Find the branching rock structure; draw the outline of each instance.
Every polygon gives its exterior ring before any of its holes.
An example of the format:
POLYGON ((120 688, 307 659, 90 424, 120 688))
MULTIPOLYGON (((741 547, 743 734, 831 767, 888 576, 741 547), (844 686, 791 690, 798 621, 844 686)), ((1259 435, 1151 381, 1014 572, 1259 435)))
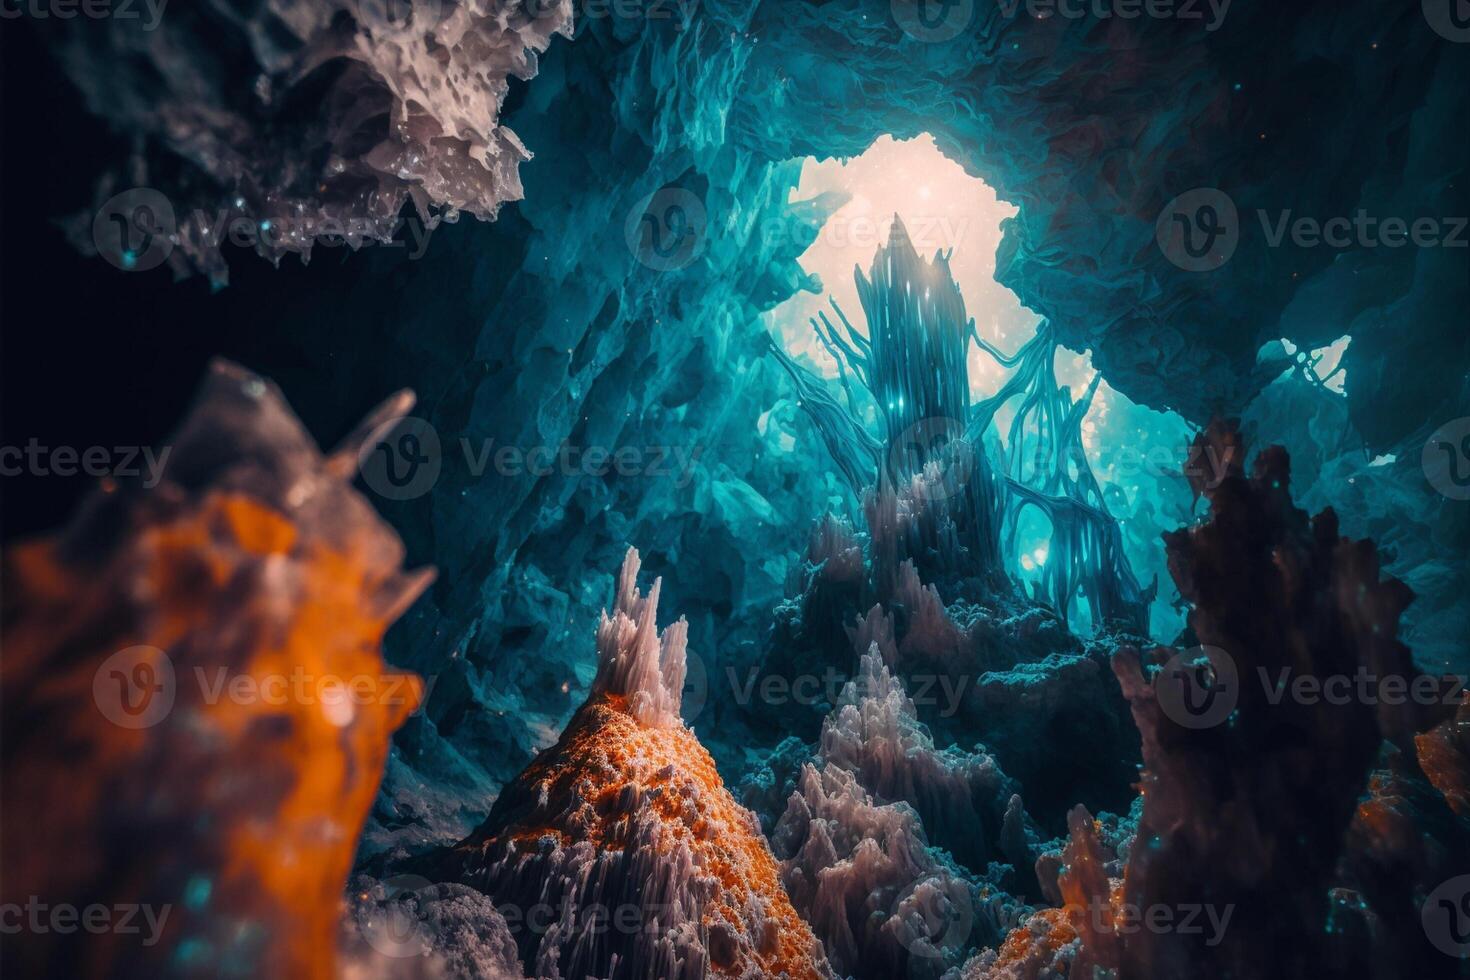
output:
POLYGON ((1146 636, 1149 606, 1156 588, 1142 589, 1124 556, 1118 523, 1110 513, 1082 448, 1081 426, 1101 378, 1097 374, 1079 401, 1057 383, 1053 366, 1058 342, 1047 324, 1012 358, 980 339, 942 251, 927 261, 918 254, 896 216, 888 244, 878 251, 868 275, 854 271, 867 326, 864 336, 833 302, 840 329, 823 313, 813 330, 838 364, 842 401, 832 395, 824 382, 773 344, 773 352, 793 380, 803 406, 853 494, 862 497, 873 542, 874 575, 880 596, 893 594, 903 562, 911 562, 925 582, 982 582, 982 592, 1004 586, 1007 563, 1014 564, 1018 524, 1027 508, 1039 509, 1052 527, 1051 554, 1035 595, 1067 619, 1079 597, 1085 597, 1094 626, 1117 625, 1146 636), (1014 374, 995 395, 971 407, 966 357, 971 339, 1014 374), (1022 397, 999 473, 982 447, 997 410, 1015 396, 1022 397), (874 436, 862 420, 872 410, 882 434, 874 436))
POLYGON ((1083 395, 1074 403, 1067 388, 1059 385, 1054 374, 1058 342, 1049 322, 1040 324, 1035 337, 1009 358, 979 336, 971 321, 971 334, 977 345, 1004 367, 1016 369, 999 391, 976 407, 968 432, 969 441, 980 446, 998 410, 1015 396, 1022 397, 1007 436, 1005 462, 1009 496, 1004 550, 1007 555, 1017 555, 1020 520, 1027 508, 1036 508, 1050 525, 1049 555, 1035 597, 1051 604, 1067 620, 1078 596, 1086 598, 1094 625, 1119 621, 1141 635, 1148 631, 1148 608, 1157 591, 1157 582, 1146 589, 1140 586, 1123 552, 1121 530, 1109 510, 1086 455, 1081 437, 1083 422, 1103 377, 1096 372, 1083 395))

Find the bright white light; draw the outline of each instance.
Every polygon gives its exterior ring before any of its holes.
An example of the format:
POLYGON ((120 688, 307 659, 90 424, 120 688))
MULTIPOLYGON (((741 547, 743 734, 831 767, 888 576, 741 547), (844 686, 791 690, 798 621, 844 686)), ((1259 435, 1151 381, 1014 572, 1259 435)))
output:
MULTIPOLYGON (((918 251, 928 259, 937 251, 952 251, 951 269, 965 297, 967 309, 985 339, 1003 344, 1008 352, 1033 335, 1040 318, 1022 306, 1015 294, 995 281, 995 253, 1001 239, 1001 222, 1015 215, 1018 209, 998 199, 993 189, 941 153, 931 135, 903 141, 881 136, 862 155, 845 161, 807 159, 793 200, 804 200, 832 190, 850 195, 850 200, 830 217, 815 242, 799 259, 804 269, 822 278, 823 294, 801 293, 771 312, 771 325, 793 356, 808 355, 819 372, 835 378, 837 366, 813 334, 808 320, 824 310, 833 320, 827 297, 833 296, 857 329, 866 332, 852 273, 856 265, 867 271, 879 246, 886 243, 894 214, 900 215, 918 251)), ((977 397, 991 393, 1007 374, 982 352, 972 349, 970 364, 972 388, 977 397)))

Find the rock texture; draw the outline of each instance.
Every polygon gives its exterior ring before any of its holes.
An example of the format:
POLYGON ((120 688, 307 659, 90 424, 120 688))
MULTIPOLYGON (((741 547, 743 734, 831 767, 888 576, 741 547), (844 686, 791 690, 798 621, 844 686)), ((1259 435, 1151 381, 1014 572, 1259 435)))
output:
POLYGON ((802 766, 785 808, 772 833, 772 847, 782 862, 782 878, 796 906, 824 942, 838 971, 856 977, 936 977, 964 962, 969 952, 1002 939, 1006 923, 1022 914, 1026 902, 1007 893, 1000 884, 1014 885, 1017 866, 1028 874, 1036 858, 1030 847, 1029 823, 1014 785, 982 751, 938 750, 899 681, 889 672, 875 642, 824 724, 816 757, 802 766))
POLYGON ((1367 963, 1375 977, 1445 975, 1451 964, 1420 924, 1419 902, 1440 883, 1466 871, 1462 840, 1470 826, 1452 813, 1461 758, 1448 748, 1457 735, 1436 697, 1393 695, 1393 690, 1441 690, 1436 680, 1419 675, 1397 635, 1398 618, 1412 594, 1399 581, 1382 577, 1374 544, 1342 538, 1330 509, 1310 519, 1292 504, 1288 458, 1278 446, 1262 451, 1247 477, 1243 444, 1235 427, 1218 422, 1200 436, 1200 444, 1234 448, 1235 465, 1219 487, 1200 489, 1210 497, 1210 519, 1169 536, 1171 571, 1191 606, 1190 633, 1205 652, 1121 650, 1113 662, 1143 738, 1143 805, 1120 877, 1100 841, 1098 827, 1083 810, 1074 811, 1055 891, 1064 904, 1010 935, 999 953, 971 961, 971 976, 1037 977, 1099 969, 1131 974, 1219 977, 1361 976, 1367 963), (1232 916, 1220 931, 1139 927, 1136 910, 1165 909, 1173 922, 1190 906, 1232 916), (1326 697, 1331 677, 1368 678, 1366 694, 1326 697), (1321 682, 1318 695, 1300 694, 1296 682, 1272 686, 1282 671, 1321 682), (1175 694, 1181 664, 1192 674, 1193 693, 1175 694), (1421 758, 1444 791, 1435 792, 1421 770, 1421 758))
MULTIPOLYGON (((293 252, 307 259, 325 235, 352 246, 393 240, 406 201, 426 231, 463 213, 488 221, 523 193, 518 168, 532 154, 498 118, 512 79, 530 79, 553 34, 571 35, 571 4, 565 0, 270 0, 246 5, 208 0, 170 7, 146 30, 124 19, 75 25, 58 39, 59 54, 90 108, 142 150, 131 163, 132 180, 159 191, 171 206, 176 269, 203 271, 219 284, 229 276, 222 250, 232 221, 250 226, 255 252, 274 261, 293 252)), ((116 173, 107 175, 98 202, 127 186, 116 173)), ((91 214, 80 220, 78 240, 90 248, 91 214)))
MULTIPOLYGON (((1455 248, 1270 249, 1255 214, 1447 216, 1468 213, 1459 126, 1467 96, 1465 48, 1436 35, 1417 6, 1236 1, 1216 31, 1200 20, 1036 18, 973 4, 951 40, 922 41, 904 30, 891 3, 845 0, 817 5, 699 3, 656 17, 580 17, 575 41, 553 38, 528 86, 511 83, 501 119, 537 157, 519 168, 526 197, 492 224, 464 221, 436 232, 430 260, 410 264, 385 251, 268 279, 258 270, 224 303, 146 287, 120 272, 91 292, 48 296, 46 316, 81 323, 105 315, 123 335, 211 317, 280 376, 320 387, 315 409, 332 425, 386 383, 413 383, 447 446, 512 446, 703 447, 692 481, 474 472, 450 460, 432 493, 384 508, 411 547, 445 569, 440 585, 389 642, 393 661, 439 679, 424 715, 404 727, 371 828, 370 847, 387 854, 455 840, 474 828, 500 787, 555 738, 585 694, 596 666, 556 646, 563 633, 593 626, 606 581, 590 581, 586 568, 612 568, 625 541, 638 539, 713 670, 757 661, 763 612, 779 601, 803 523, 844 505, 842 488, 814 463, 822 448, 765 348, 762 313, 811 282, 795 259, 822 223, 823 205, 789 201, 796 157, 859 154, 877 135, 933 132, 944 150, 1022 209, 1008 227, 998 275, 1074 349, 1090 349, 1109 384, 1141 404, 1176 408, 1198 424, 1220 403, 1239 410, 1281 367, 1256 362, 1263 344, 1285 336, 1308 348, 1349 333, 1347 413, 1355 444, 1322 481, 1325 496, 1362 500, 1348 533, 1396 538, 1394 572, 1419 591, 1435 667, 1462 670, 1466 577, 1459 563, 1470 520, 1458 502, 1432 498, 1433 520, 1420 523, 1428 490, 1414 461, 1433 426, 1465 413, 1464 257, 1455 248), (1221 270, 1191 274, 1170 264, 1152 237, 1165 202, 1194 186, 1218 186, 1235 198, 1247 241, 1221 270), (626 218, 664 186, 689 191, 706 211, 702 252, 688 267, 654 273, 627 247, 626 218), (1362 441, 1401 460, 1388 486, 1357 451, 1362 441)), ((138 121, 132 70, 105 51, 157 46, 209 16, 218 4, 175 4, 153 37, 112 38, 112 24, 55 22, 63 55, 99 113, 138 121)), ((202 78, 199 105, 253 100, 254 54, 209 73, 219 53, 178 48, 164 78, 202 78)), ((170 189, 178 153, 146 140, 141 172, 103 151, 94 122, 74 112, 51 128, 74 132, 120 187, 137 179, 170 189)), ((701 719, 709 748, 732 779, 745 760, 728 707, 712 696, 701 719)), ((79 186, 49 172, 32 175, 11 197, 76 202, 79 186)), ((306 119, 331 112, 339 85, 294 88, 306 119)), ((58 259, 25 243, 11 267, 39 275, 58 259)), ((6 77, 13 91, 65 89, 60 75, 6 77)), ((508 3, 506 44, 539 45, 508 3)), ((230 14, 220 32, 237 42, 252 16, 230 14)), ((276 129, 292 146, 323 147, 308 125, 304 136, 276 129)), ((826 709, 816 705, 799 734, 813 739, 826 709)), ((1064 711, 1047 719, 1081 745, 1064 711)), ((44 214, 9 227, 44 227, 44 214)))
POLYGON ((686 654, 683 622, 657 631, 658 581, 646 597, 638 591, 639 554, 630 549, 619 577, 614 610, 598 627, 599 673, 587 700, 557 741, 504 791, 481 830, 431 863, 440 875, 450 875, 490 896, 502 914, 515 909, 520 925, 513 930, 529 974, 539 977, 783 977, 800 980, 831 977, 821 945, 792 907, 756 818, 731 798, 707 753, 678 716, 686 654))
POLYGON ((338 916, 359 833, 378 786, 391 735, 420 701, 421 680, 386 667, 380 649, 383 634, 428 584, 431 572, 404 573, 401 542, 350 484, 363 436, 412 404, 411 394, 397 396, 331 455, 323 457, 271 383, 230 364, 218 363, 171 444, 163 479, 156 487, 108 483, 62 533, 8 550, 5 561, 3 693, 4 901, 85 908, 137 903, 155 912, 159 929, 96 933, 25 929, 1 945, 6 974, 149 978, 174 970, 326 978, 334 976, 338 916))

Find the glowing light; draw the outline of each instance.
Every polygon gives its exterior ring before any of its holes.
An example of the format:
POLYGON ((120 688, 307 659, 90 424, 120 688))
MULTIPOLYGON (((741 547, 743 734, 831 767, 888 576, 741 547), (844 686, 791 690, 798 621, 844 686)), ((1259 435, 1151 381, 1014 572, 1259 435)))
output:
MULTIPOLYGON (((827 298, 830 294, 850 316, 861 309, 852 274, 855 265, 867 269, 880 245, 886 241, 895 212, 900 215, 917 250, 923 255, 952 250, 951 267, 970 311, 988 339, 1006 336, 1011 344, 1032 337, 1040 317, 1021 306, 1015 294, 995 280, 995 255, 1001 239, 1001 221, 1017 215, 1017 208, 999 200, 991 188, 943 154, 928 134, 906 141, 881 136, 860 156, 844 161, 807 159, 792 200, 807 200, 828 192, 850 195, 850 199, 830 216, 814 243, 799 259, 804 270, 821 277, 821 294, 799 293, 767 315, 769 324, 791 355, 808 356, 818 373, 836 378, 836 365, 814 336, 808 321, 820 311, 831 313, 827 298)), ((979 351, 972 351, 970 370, 973 391, 977 396, 993 392, 1007 373, 979 351)), ((866 332, 861 316, 855 317, 854 327, 866 332)))

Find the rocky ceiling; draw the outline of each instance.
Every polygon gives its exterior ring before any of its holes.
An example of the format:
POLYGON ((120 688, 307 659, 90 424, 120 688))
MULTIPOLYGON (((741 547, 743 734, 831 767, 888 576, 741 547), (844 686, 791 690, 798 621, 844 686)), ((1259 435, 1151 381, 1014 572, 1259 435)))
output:
MULTIPOLYGON (((501 202, 520 198, 521 141, 497 117, 511 77, 534 76, 537 57, 574 16, 578 46, 599 51, 532 82, 515 115, 542 115, 525 150, 554 157, 589 151, 563 141, 595 133, 577 120, 597 117, 611 154, 682 182, 730 184, 735 170, 802 156, 855 155, 879 134, 935 133, 943 149, 1021 208, 1002 244, 998 276, 1134 400, 1203 420, 1216 411, 1238 411, 1280 368, 1256 363, 1261 345, 1284 335, 1307 349, 1352 334, 1347 360, 1354 420, 1367 442, 1384 449, 1466 399, 1467 232, 1452 219, 1470 213, 1463 147, 1452 146, 1470 99, 1470 48, 1434 19, 1434 5, 1238 2, 1158 5, 1168 17, 1095 16, 1079 4, 959 2, 929 11, 904 1, 811 3, 647 2, 616 4, 420 2, 413 11, 385 0, 274 0, 241 7, 214 0, 163 18, 151 33, 120 23, 66 25, 57 47, 93 110, 142 142, 130 172, 120 159, 109 174, 142 174, 181 205, 211 213, 242 199, 248 213, 363 220, 367 238, 386 234, 406 198, 428 213, 493 218, 501 202), (1208 221, 1200 203, 1218 203, 1220 241, 1210 257, 1173 262, 1155 234, 1161 220, 1208 221), (1363 211, 1369 226, 1333 244, 1279 235, 1283 221, 1353 219, 1363 211), (1385 244, 1378 225, 1390 218, 1437 221, 1441 247, 1385 244)), ((221 277, 225 266, 184 219, 185 261, 221 277)), ((712 235, 724 234, 749 202, 706 196, 712 235)), ((309 242, 260 247, 269 256, 310 247, 309 242)), ((577 194, 583 189, 552 183, 542 194, 577 194)))

